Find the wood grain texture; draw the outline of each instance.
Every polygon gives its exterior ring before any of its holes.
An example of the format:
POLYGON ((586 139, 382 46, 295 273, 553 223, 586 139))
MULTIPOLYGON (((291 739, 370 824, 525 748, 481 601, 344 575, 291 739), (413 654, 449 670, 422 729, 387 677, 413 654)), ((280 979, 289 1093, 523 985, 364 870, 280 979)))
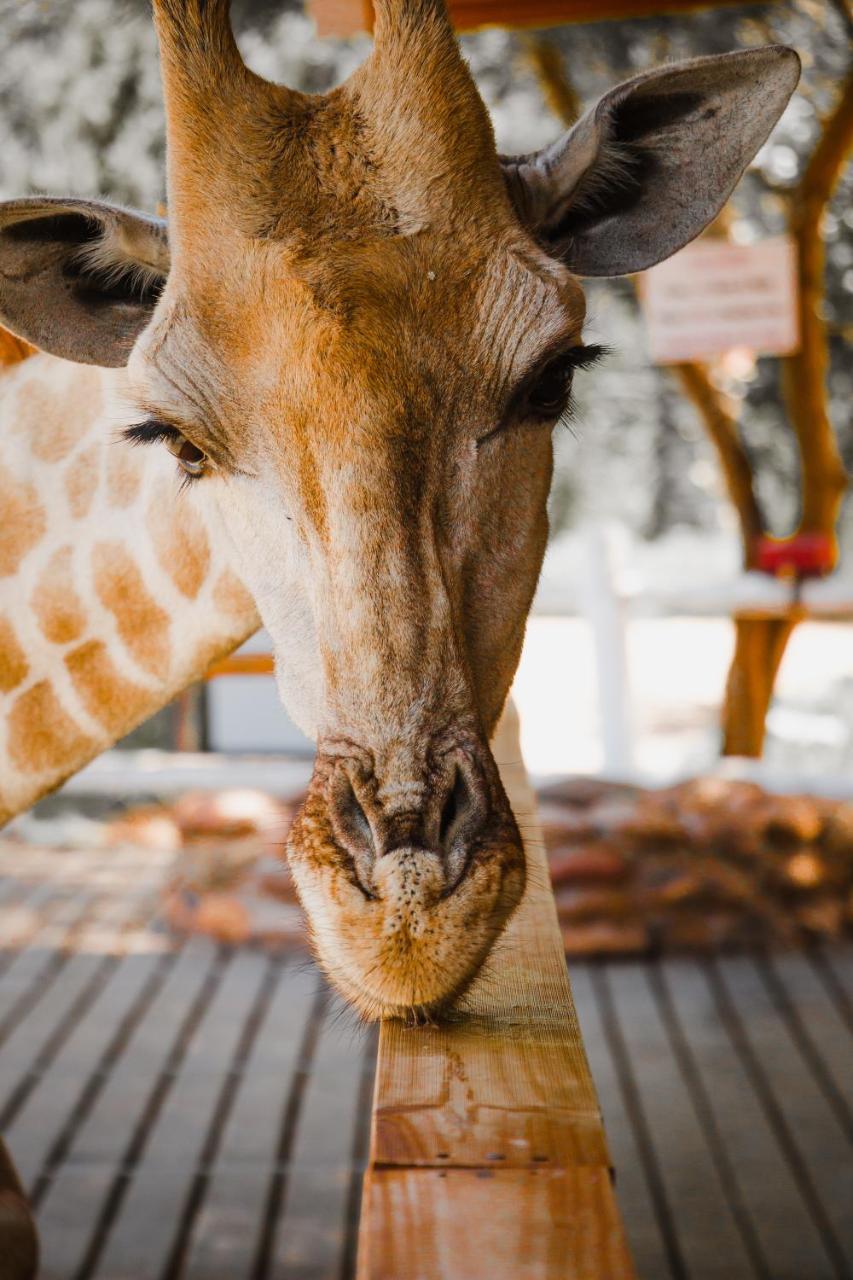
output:
POLYGON ((361 1274, 376 1280, 541 1280, 572 1277, 578 1280, 629 1280, 634 1274, 612 1193, 608 1171, 600 1168, 546 1169, 372 1170, 369 1182, 369 1201, 363 1205, 361 1274))
POLYGON ((359 1280, 438 1276, 445 1280, 522 1274, 511 1260, 515 1241, 526 1238, 524 1277, 618 1277, 632 1275, 611 1191, 607 1146, 572 999, 534 798, 520 757, 517 717, 510 707, 493 745, 504 783, 525 838, 529 875, 525 896, 487 968, 467 996, 464 1009, 441 1026, 413 1029, 392 1021, 381 1026, 375 1090, 370 1168, 363 1202, 359 1280), (422 1271, 423 1255, 404 1266, 393 1240, 412 1238, 397 1222, 398 1211, 422 1222, 421 1242, 435 1237, 435 1248, 457 1250, 457 1236, 471 1249, 471 1271, 462 1252, 449 1270, 440 1259, 422 1271), (601 1245, 597 1261, 578 1270, 572 1259, 589 1257, 601 1245), (496 1212, 493 1195, 507 1206, 496 1212))

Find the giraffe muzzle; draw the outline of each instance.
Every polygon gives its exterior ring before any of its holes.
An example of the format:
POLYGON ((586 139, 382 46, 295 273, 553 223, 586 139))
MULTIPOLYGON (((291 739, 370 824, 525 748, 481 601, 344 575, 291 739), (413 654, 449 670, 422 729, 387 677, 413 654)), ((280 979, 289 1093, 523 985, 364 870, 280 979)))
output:
POLYGON ((488 746, 478 736, 457 734, 454 742, 433 744, 417 759, 397 749, 375 754, 362 748, 320 745, 309 795, 291 833, 289 856, 295 882, 308 918, 319 959, 337 988, 368 1017, 399 1016, 416 1020, 422 1012, 432 1016, 458 1001, 476 976, 523 893, 526 873, 523 845, 488 746))

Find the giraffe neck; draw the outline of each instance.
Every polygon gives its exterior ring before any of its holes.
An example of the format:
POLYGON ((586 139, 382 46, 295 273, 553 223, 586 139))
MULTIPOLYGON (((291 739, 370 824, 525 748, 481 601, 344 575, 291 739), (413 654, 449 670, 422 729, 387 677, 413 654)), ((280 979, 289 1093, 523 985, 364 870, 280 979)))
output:
POLYGON ((0 371, 0 825, 50 791, 202 675, 212 660, 231 651, 259 626, 255 608, 233 568, 233 555, 204 484, 180 492, 171 458, 164 450, 134 449, 117 437, 127 413, 121 398, 123 371, 101 370, 37 354, 10 364, 0 371))

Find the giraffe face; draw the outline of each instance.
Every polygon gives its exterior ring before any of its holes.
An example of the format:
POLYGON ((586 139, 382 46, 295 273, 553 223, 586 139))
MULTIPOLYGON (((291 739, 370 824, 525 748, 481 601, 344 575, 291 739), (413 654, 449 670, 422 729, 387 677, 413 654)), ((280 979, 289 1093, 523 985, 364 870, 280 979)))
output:
POLYGON ((193 254, 174 266, 166 290, 128 365, 134 399, 153 430, 178 430, 208 460, 194 484, 213 494, 275 648, 282 698, 303 729, 319 742, 309 801, 293 832, 289 856, 326 966, 365 1013, 433 1006, 462 990, 518 900, 525 882, 522 846, 487 744, 512 680, 546 539, 552 429, 566 399, 574 362, 581 358, 582 293, 575 279, 528 240, 507 213, 470 232, 465 250, 442 226, 409 239, 341 247, 317 261, 275 244, 255 248, 248 273, 242 243, 221 247, 214 262, 193 254))
POLYGON ((499 159, 483 105, 452 37, 441 0, 378 0, 375 52, 344 86, 321 99, 262 82, 243 67, 220 0, 155 0, 167 107, 170 266, 162 267, 166 229, 100 205, 0 210, 0 318, 15 310, 21 335, 82 359, 126 363, 138 415, 130 438, 169 446, 190 483, 207 486, 241 561, 243 575, 275 643, 282 697, 319 749, 308 798, 291 834, 289 857, 321 959, 342 992, 368 1016, 432 1013, 463 995, 524 892, 525 852, 488 744, 511 682, 546 541, 552 429, 568 405, 573 373, 593 356, 581 340, 585 304, 577 275, 634 271, 661 259, 696 234, 715 214, 794 88, 797 74, 787 51, 754 51, 648 73, 605 97, 559 144, 536 156, 499 159), (60 278, 63 323, 45 325, 26 280, 60 278))

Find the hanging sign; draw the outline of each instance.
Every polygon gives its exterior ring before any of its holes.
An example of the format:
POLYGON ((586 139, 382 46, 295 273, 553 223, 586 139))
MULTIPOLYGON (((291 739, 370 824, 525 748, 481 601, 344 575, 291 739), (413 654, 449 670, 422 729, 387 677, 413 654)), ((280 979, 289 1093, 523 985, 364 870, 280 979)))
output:
POLYGON ((798 347, 796 254, 793 241, 785 236, 745 246, 714 239, 698 240, 642 276, 641 298, 654 362, 664 364, 707 359, 739 346, 759 354, 791 355, 798 347))

